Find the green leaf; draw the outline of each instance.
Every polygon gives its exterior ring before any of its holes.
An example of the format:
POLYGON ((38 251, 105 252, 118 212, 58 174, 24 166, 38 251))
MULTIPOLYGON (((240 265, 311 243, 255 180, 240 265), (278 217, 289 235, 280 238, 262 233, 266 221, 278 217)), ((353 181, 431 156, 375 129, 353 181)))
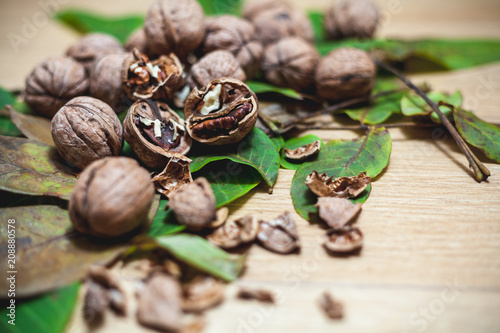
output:
POLYGON ((172 213, 171 209, 166 209, 169 200, 161 199, 158 210, 150 228, 148 231, 148 235, 152 237, 157 237, 166 235, 173 234, 183 231, 186 226, 177 224, 172 213))
POLYGON ((275 136, 277 137, 272 137, 271 140, 274 144, 278 152, 280 151, 284 144, 284 140, 282 136, 275 136))
POLYGON ((58 197, 64 199, 68 199, 76 182, 76 179, 71 170, 60 157, 55 147, 50 146, 37 141, 19 138, 0 136, 0 189, 16 193, 31 195, 45 195, 58 197))
MULTIPOLYGON (((296 138, 292 138, 286 141, 283 148, 285 148, 292 150, 311 143, 321 139, 315 135, 309 134, 311 135, 306 135, 302 137, 296 138)), ((319 154, 307 160, 297 161, 287 159, 285 153, 284 149, 280 152, 280 163, 283 168, 293 170, 297 170, 302 164, 306 162, 310 162, 316 159, 319 154)))
POLYGON ((321 55, 325 55, 334 49, 342 47, 353 47, 369 51, 376 51, 381 52, 393 61, 405 62, 413 58, 430 62, 446 70, 452 70, 468 68, 492 62, 500 61, 500 40, 492 39, 440 39, 402 40, 383 39, 365 40, 359 40, 349 39, 347 40, 317 43, 317 48, 321 55))
POLYGON ((243 4, 243 0, 198 0, 204 11, 207 16, 212 16, 216 15, 229 14, 237 16, 241 16, 241 11, 243 4))
POLYGON ((487 157, 493 160, 497 163, 500 163, 500 127, 485 122, 478 118, 471 112, 458 108, 456 108, 454 114, 455 124, 462 137, 470 144, 478 148, 485 153, 487 157))
POLYGON ((214 192, 217 204, 217 207, 221 207, 231 202, 247 193, 261 182, 261 177, 255 169, 247 165, 243 165, 232 161, 219 161, 210 164, 194 174, 194 178, 201 177, 205 177, 209 181, 214 192))
POLYGON ((156 239, 157 243, 171 253, 176 258, 204 272, 227 281, 235 280, 241 272, 244 266, 245 256, 239 255, 232 255, 213 245, 203 238, 197 235, 181 234, 176 235, 164 236, 156 239))
MULTIPOLYGON (((2 113, 0 113, 0 135, 13 136, 21 136, 22 134, 12 122, 11 123, 10 117, 8 112, 2 110, 2 113)), ((6 108, 6 105, 12 105, 16 103, 16 98, 12 93, 7 90, 0 87, 0 109, 6 108)))
POLYGON ((314 35, 316 41, 321 41, 325 39, 326 35, 324 27, 324 16, 325 16, 323 12, 315 11, 311 11, 307 13, 307 14, 310 21, 313 29, 314 35))
MULTIPOLYGON (((434 112, 431 109, 423 99, 419 96, 414 93, 409 93, 404 96, 401 100, 401 107, 402 113, 406 116, 419 116, 431 114, 431 119, 437 123, 441 123, 438 115, 434 112)), ((460 91, 456 91, 455 93, 451 95, 440 92, 435 91, 427 94, 427 95, 433 102, 438 103, 442 101, 452 105, 456 108, 461 107, 463 99, 460 91)), ((451 112, 450 108, 443 106, 438 107, 445 116, 451 116, 451 112)))
POLYGON ((105 33, 116 37, 120 42, 125 43, 131 33, 143 25, 144 21, 144 17, 141 15, 133 15, 118 17, 108 17, 87 11, 75 9, 68 9, 60 11, 55 14, 54 18, 65 25, 83 34, 100 32, 101 33, 105 33))
POLYGON ((39 297, 26 300, 15 300, 15 327, 7 322, 12 319, 8 316, 10 310, 3 306, 0 312, 1 319, 0 323, 0 331, 4 333, 22 333, 26 332, 47 333, 64 332, 67 325, 72 316, 78 298, 78 294, 80 287, 80 283, 75 283, 39 297))
MULTIPOLYGON (((315 205, 317 198, 308 188, 305 184, 306 177, 315 170, 320 173, 324 173, 335 178, 344 176, 348 177, 355 176, 364 171, 371 177, 375 177, 381 173, 388 164, 392 145, 390 136, 388 132, 385 128, 370 128, 366 135, 357 139, 347 141, 343 140, 332 140, 324 144, 316 160, 312 162, 304 163, 296 172, 293 178, 291 186, 291 195, 294 206, 298 214, 306 219, 310 219, 310 215, 317 212, 315 205)), ((363 202, 367 199, 370 189, 368 188, 354 202, 363 202)))
POLYGON ((351 119, 359 121, 364 124, 373 125, 380 124, 384 122, 388 119, 394 114, 398 114, 401 113, 401 99, 405 93, 403 92, 395 92, 387 95, 383 95, 375 99, 374 104, 367 107, 357 109, 349 110, 345 112, 351 119))
POLYGON ((221 160, 228 159, 237 163, 248 165, 256 169, 261 175, 269 186, 273 185, 277 177, 279 168, 279 155, 276 150, 275 145, 267 135, 261 129, 255 128, 241 141, 237 144, 211 148, 203 147, 203 154, 194 152, 189 156, 192 160, 191 167, 191 171, 195 172, 199 170, 209 163, 221 160))
POLYGON ((289 88, 278 87, 271 84, 265 82, 255 81, 246 81, 246 83, 249 87, 255 94, 272 93, 277 93, 289 97, 293 99, 302 100, 301 94, 294 90, 289 88))
MULTIPOLYGON (((119 243, 114 244, 110 240, 102 241, 94 240, 73 230, 69 217, 68 211, 57 206, 39 205, 35 206, 23 206, 4 208, 0 209, 0 221, 6 221, 0 225, 0 253, 7 253, 8 247, 8 230, 15 230, 16 240, 16 256, 15 263, 9 262, 6 254, 0 257, 0 267, 7 267, 7 264, 14 264, 17 271, 16 286, 16 295, 25 297, 55 289, 76 281, 84 277, 90 264, 105 264, 126 248, 127 244, 119 243), (15 220, 15 224, 7 224, 7 220, 15 220), (8 226, 13 225, 15 229, 8 226)), ((9 288, 7 280, 3 278, 0 282, 0 293, 5 294, 9 288)))

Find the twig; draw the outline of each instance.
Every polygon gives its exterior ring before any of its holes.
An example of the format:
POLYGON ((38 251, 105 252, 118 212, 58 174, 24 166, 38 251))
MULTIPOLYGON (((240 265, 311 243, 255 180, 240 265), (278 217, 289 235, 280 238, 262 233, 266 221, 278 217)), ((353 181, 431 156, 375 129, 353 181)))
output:
POLYGON ((324 126, 306 125, 298 124, 296 127, 301 130, 365 130, 371 127, 380 128, 380 127, 391 128, 405 128, 412 127, 419 128, 434 127, 438 127, 442 126, 441 124, 429 123, 422 123, 409 122, 405 123, 398 123, 386 124, 368 125, 362 124, 358 125, 346 126, 324 126))
POLYGON ((439 117, 442 123, 448 130, 455 140, 457 144, 468 160, 470 166, 473 170, 477 181, 480 182, 485 181, 490 175, 489 171, 479 160, 470 149, 463 139, 447 118, 443 114, 440 110, 438 105, 429 99, 427 95, 420 89, 416 86, 403 74, 391 66, 384 63, 376 59, 372 60, 380 67, 390 72, 396 76, 406 85, 417 93, 422 98, 426 101, 426 102, 439 117))

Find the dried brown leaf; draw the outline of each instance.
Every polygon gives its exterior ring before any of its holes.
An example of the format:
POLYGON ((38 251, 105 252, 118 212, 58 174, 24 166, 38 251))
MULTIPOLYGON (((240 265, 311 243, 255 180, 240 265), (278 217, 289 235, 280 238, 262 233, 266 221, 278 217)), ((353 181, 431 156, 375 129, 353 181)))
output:
POLYGON ((7 104, 6 108, 9 112, 11 120, 21 132, 24 135, 29 139, 36 140, 51 146, 55 146, 51 133, 51 121, 46 118, 20 113, 13 108, 7 104))

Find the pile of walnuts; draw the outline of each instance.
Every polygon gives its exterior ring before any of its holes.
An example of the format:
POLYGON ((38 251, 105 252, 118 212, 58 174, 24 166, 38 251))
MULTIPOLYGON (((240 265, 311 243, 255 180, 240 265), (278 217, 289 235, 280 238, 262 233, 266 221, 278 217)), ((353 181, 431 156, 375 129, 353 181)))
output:
MULTIPOLYGON (((327 101, 336 101, 370 94, 374 83, 375 65, 364 51, 347 48, 338 49, 321 58, 312 43, 314 39, 312 26, 306 15, 281 0, 252 0, 244 7, 243 18, 227 15, 206 18, 197 0, 157 0, 148 11, 144 26, 133 33, 124 47, 112 36, 97 33, 85 36, 67 50, 66 55, 47 59, 35 67, 26 79, 25 100, 39 114, 52 119, 52 137, 60 154, 68 163, 83 171, 70 201, 71 219, 79 231, 100 237, 116 237, 147 226, 151 221, 148 212, 154 198, 154 186, 161 193, 171 198, 179 187, 190 182, 188 153, 194 141, 207 145, 223 145, 237 143, 250 132, 258 119, 258 100, 244 80, 261 77, 274 85, 292 88, 327 101), (139 161, 120 156, 125 139, 139 161), (184 117, 179 116, 173 109, 183 108, 184 117), (126 112, 123 124, 117 116, 126 112), (150 172, 158 173, 152 182, 150 172)), ((326 13, 325 30, 330 38, 368 38, 373 35, 378 19, 378 9, 368 0, 338 0, 326 13)))

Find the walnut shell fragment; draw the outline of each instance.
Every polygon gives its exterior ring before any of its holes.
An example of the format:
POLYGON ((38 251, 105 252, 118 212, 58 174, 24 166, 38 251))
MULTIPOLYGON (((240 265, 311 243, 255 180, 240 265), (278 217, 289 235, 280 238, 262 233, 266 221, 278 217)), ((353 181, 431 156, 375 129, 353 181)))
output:
POLYGON ((349 226, 345 226, 339 229, 331 229, 327 231, 324 246, 327 250, 333 253, 347 253, 355 251, 361 249, 363 242, 363 235, 359 228, 349 226))
POLYGON ((321 140, 317 140, 309 144, 302 146, 292 150, 285 148, 284 147, 285 154, 288 159, 295 160, 304 160, 318 154, 320 150, 321 146, 321 140))
POLYGON ((277 253, 283 254, 287 254, 292 252, 301 247, 300 246, 299 238, 296 226, 291 214, 286 212, 275 219, 268 221, 260 221, 260 229, 256 239, 266 248, 277 253))
POLYGON ((254 299, 261 302, 265 302, 274 304, 275 303, 275 299, 274 294, 270 291, 263 289, 240 288, 237 294, 237 297, 241 299, 252 300, 254 299))
POLYGON ((250 132, 256 123, 257 117, 258 102, 256 96, 247 85, 238 80, 230 78, 222 78, 213 80, 202 90, 194 88, 188 97, 185 104, 184 113, 186 119, 188 132, 191 137, 197 141, 211 145, 220 145, 234 143, 238 142, 250 132))
POLYGON ((328 317, 332 319, 339 319, 343 318, 344 314, 343 315, 344 309, 343 304, 335 299, 333 297, 329 292, 323 292, 320 297, 318 303, 328 317))
POLYGON ((226 223, 207 236, 207 239, 212 243, 222 248, 227 249, 235 248, 242 244, 251 242, 255 240, 259 231, 259 223, 255 217, 248 215, 245 217, 232 221, 226 223))
POLYGON ((349 223, 352 219, 358 215, 362 207, 362 203, 352 203, 349 199, 332 197, 319 197, 317 202, 315 206, 318 207, 318 214, 321 220, 325 222, 329 227, 334 228, 341 228, 349 223))
POLYGON ((213 191, 209 183, 206 178, 200 177, 193 181, 193 182, 178 189, 170 198, 169 204, 177 220, 181 224, 186 225, 189 230, 195 231, 199 231, 209 226, 214 221, 217 219, 216 212, 216 203, 213 191))
POLYGON ((155 169, 163 169, 171 157, 176 153, 185 155, 190 150, 192 142, 185 127, 184 120, 165 103, 148 100, 141 100, 134 103, 129 109, 126 117, 124 121, 124 137, 139 158, 148 166, 155 169))
POLYGON ((97 266, 95 265, 90 267, 89 272, 89 279, 93 282, 101 286, 106 294, 109 301, 109 304, 112 310, 121 315, 125 315, 127 311, 127 303, 126 294, 123 286, 117 278, 113 275, 109 269, 103 266, 97 266))
POLYGON ((174 332, 180 331, 182 327, 182 290, 178 281, 174 278, 163 273, 157 272, 152 275, 146 282, 144 288, 137 293, 138 303, 137 319, 141 324, 161 331, 174 332))
POLYGON ((358 176, 350 177, 341 177, 334 179, 332 177, 328 177, 325 173, 321 175, 318 172, 314 171, 306 178, 306 184, 311 191, 319 197, 355 198, 361 194, 371 182, 371 177, 366 176, 366 172, 362 172, 358 176))
POLYGON ((182 309, 187 312, 202 312, 219 304, 223 301, 224 295, 224 285, 218 280, 211 276, 197 276, 183 287, 182 309))
POLYGON ((152 178, 153 183, 157 191, 161 194, 165 195, 167 198, 182 186, 191 183, 193 180, 191 175, 190 166, 191 160, 182 154, 174 153, 170 160, 168 161, 167 165, 163 171, 152 178))

